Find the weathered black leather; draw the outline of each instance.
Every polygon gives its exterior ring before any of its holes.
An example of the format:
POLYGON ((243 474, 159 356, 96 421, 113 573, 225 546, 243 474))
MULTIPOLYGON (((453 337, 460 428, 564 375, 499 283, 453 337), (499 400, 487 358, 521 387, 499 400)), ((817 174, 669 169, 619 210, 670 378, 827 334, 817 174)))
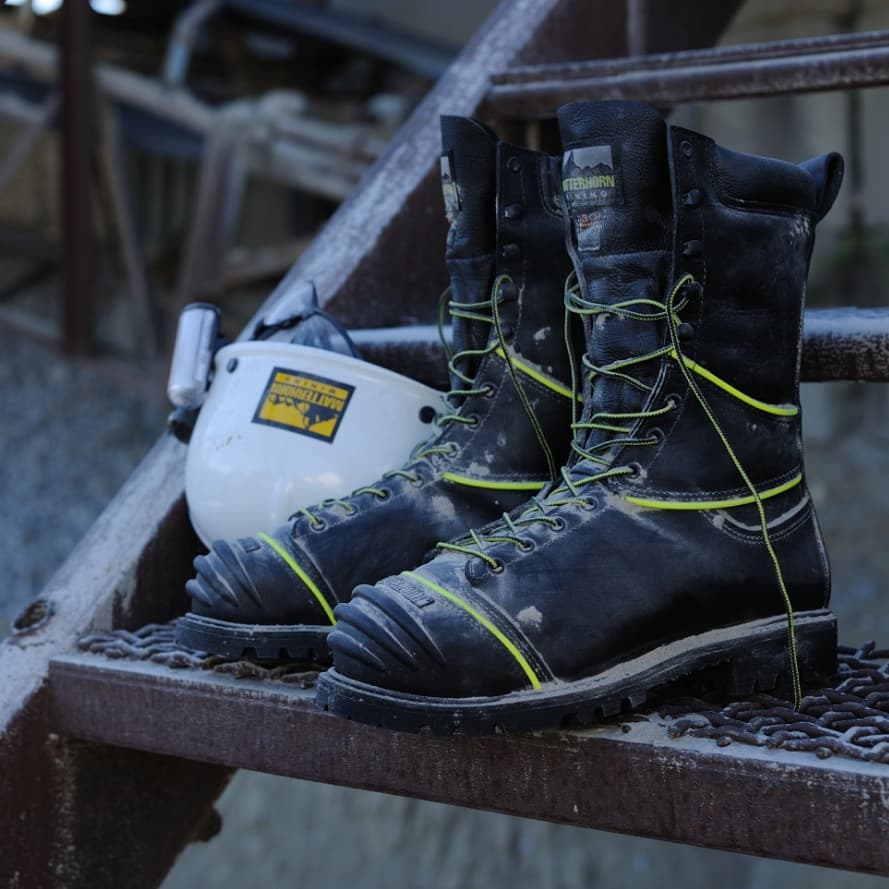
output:
MULTIPOLYGON (((446 203, 451 221, 446 252, 453 304, 483 304, 468 311, 491 317, 491 292, 497 277, 500 319, 506 343, 519 362, 562 390, 561 394, 523 370, 516 373, 554 456, 550 466, 503 357, 489 351, 482 357, 467 355, 455 367, 470 383, 455 376, 451 407, 459 419, 442 421, 439 433, 418 448, 404 474, 391 474, 341 502, 311 507, 315 522, 302 515, 270 535, 308 576, 330 607, 348 598, 355 584, 373 581, 424 560, 436 544, 515 507, 550 480, 567 453, 570 440, 570 368, 563 332, 563 284, 572 267, 564 249, 563 219, 553 196, 558 187, 559 160, 497 141, 491 131, 471 119, 442 118, 446 203)), ((216 644, 227 653, 253 650, 257 656, 324 657, 330 622, 319 600, 276 552, 260 539, 215 543, 210 554, 196 558, 197 577, 187 584, 193 612, 179 623, 179 642, 213 650, 216 644), (272 636, 253 625, 279 625, 272 636)), ((490 322, 453 315, 453 351, 482 350, 500 340, 490 322)))
MULTIPOLYGON (((567 706, 543 713, 538 704, 549 696, 562 700, 573 682, 591 690, 590 678, 672 641, 785 613, 785 606, 755 504, 682 510, 677 505, 748 497, 749 489, 679 366, 679 351, 704 370, 690 372, 742 467, 760 494, 792 482, 804 471, 799 419, 798 392, 802 310, 815 224, 830 208, 842 178, 842 159, 833 154, 798 165, 729 151, 702 135, 666 124, 654 109, 637 103, 575 103, 560 110, 568 239, 582 298, 601 307, 586 324, 588 366, 598 369, 593 388, 586 387, 582 422, 622 428, 583 428, 566 471, 576 492, 557 485, 542 498, 542 508, 513 512, 514 529, 502 524, 482 530, 483 548, 464 537, 468 552, 444 551, 414 571, 361 587, 336 613, 339 621, 330 641, 335 667, 321 678, 319 701, 333 712, 389 725, 491 728, 495 709, 521 728, 522 708, 539 710, 523 727, 540 727, 578 714, 567 706), (673 334, 662 310, 659 320, 629 317, 628 300, 636 313, 656 313, 685 275, 691 275, 675 296, 673 334), (740 399, 703 375, 712 373, 745 395, 740 399), (612 364, 664 351, 637 364, 612 364), (777 413, 751 404, 752 399, 777 407, 777 413), (674 508, 653 508, 649 501, 668 501, 674 508), (541 688, 516 696, 532 686, 529 669, 541 688)), ((817 612, 829 603, 829 566, 804 478, 782 493, 762 501, 771 538, 795 612, 817 612)), ((829 663, 835 653, 821 649, 818 664, 829 663)))

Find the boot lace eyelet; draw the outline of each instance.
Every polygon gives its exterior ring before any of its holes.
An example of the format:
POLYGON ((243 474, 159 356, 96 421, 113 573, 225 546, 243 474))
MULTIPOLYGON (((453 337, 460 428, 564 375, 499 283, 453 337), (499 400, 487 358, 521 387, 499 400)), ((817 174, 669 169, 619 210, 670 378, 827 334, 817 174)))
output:
POLYGON ((496 393, 496 387, 490 383, 486 383, 481 389, 481 393, 483 397, 488 398, 493 398, 496 393))
POLYGON ((480 421, 480 417, 475 414, 467 415, 467 421, 465 425, 469 428, 475 428, 479 426, 480 421))
POLYGON ((386 501, 390 499, 391 495, 391 491, 388 489, 381 489, 376 495, 377 499, 381 501, 386 501))
POLYGON ((703 293, 703 287, 697 280, 691 280, 684 286, 683 291, 684 295, 691 299, 698 299, 703 293))
POLYGON ((664 404, 672 410, 676 410, 680 407, 682 399, 677 393, 670 393, 664 397, 664 404))
POLYGON ((465 564, 464 572, 467 579, 471 584, 475 584, 481 581, 485 577, 487 568, 489 567, 485 561, 478 557, 473 557, 465 564))
POLYGON ((488 569, 491 574, 502 574, 505 567, 503 561, 498 559, 495 559, 493 564, 488 563, 488 569))
POLYGON ((527 553, 535 549, 536 545, 533 540, 523 539, 517 544, 518 548, 521 552, 527 553))
POLYGON ((316 532, 320 532, 326 529, 328 525, 326 521, 322 519, 318 519, 320 520, 310 522, 309 526, 312 531, 316 532))
MULTIPOLYGON (((501 285, 499 292, 501 299, 505 301, 513 301, 518 295, 518 289, 512 281, 508 281, 501 285)), ((511 256, 510 258, 519 258, 516 256, 511 256)))
POLYGON ((556 516, 552 522, 552 528, 556 531, 561 531, 565 529, 567 525, 567 523, 564 518, 560 516, 556 516))
POLYGON ((663 430, 658 427, 653 427, 649 432, 649 437, 653 439, 653 444, 658 445, 662 443, 665 438, 665 434, 663 430))
POLYGON ((447 445, 448 450, 445 455, 451 457, 456 457, 459 452, 459 447, 456 443, 452 442, 447 445))
POLYGON ((639 479, 642 473, 642 466, 636 461, 626 464, 626 469, 631 470, 624 475, 624 478, 633 481, 639 479))

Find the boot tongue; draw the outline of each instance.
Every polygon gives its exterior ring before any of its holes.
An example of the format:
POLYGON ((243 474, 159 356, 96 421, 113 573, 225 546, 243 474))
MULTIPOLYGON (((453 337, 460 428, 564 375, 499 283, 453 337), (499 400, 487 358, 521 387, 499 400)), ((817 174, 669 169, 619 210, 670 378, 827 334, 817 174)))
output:
POLYGON ((667 127, 661 115, 649 105, 631 102, 578 102, 563 107, 557 112, 563 147, 563 188, 579 253, 594 255, 629 253, 655 249, 669 249, 672 206, 667 147, 667 127))
MULTIPOLYGON (((580 102, 562 107, 557 115, 564 149, 562 179, 566 210, 570 220, 570 235, 583 298, 601 306, 637 299, 665 300, 669 281, 673 215, 666 124, 657 110, 637 102, 580 102)), ((632 320, 606 312, 592 316, 591 330, 587 330, 588 356, 594 365, 601 366, 654 351, 663 343, 664 322, 632 320)), ((594 418, 595 414, 623 414, 641 411, 648 393, 620 379, 597 376, 592 394, 584 387, 584 420, 616 426, 633 426, 633 419, 594 418)), ((622 370, 646 386, 654 384, 658 361, 649 361, 622 370)), ((587 448, 622 435, 601 430, 591 430, 586 440, 587 448)), ((655 308, 644 304, 629 307, 638 312, 652 312, 655 308)))
MULTIPOLYGON (((483 124, 468 118, 441 116, 442 143, 441 176, 446 214, 450 225, 447 238, 446 261, 451 283, 451 299, 456 302, 469 303, 488 300, 493 283, 496 247, 496 216, 497 136, 483 124)), ((492 326, 483 321, 452 316, 452 348, 454 353, 485 348, 492 326)), ((473 378, 479 360, 466 358, 459 363, 460 372, 473 378)), ((465 388, 466 384, 458 378, 452 377, 453 388, 465 388)))

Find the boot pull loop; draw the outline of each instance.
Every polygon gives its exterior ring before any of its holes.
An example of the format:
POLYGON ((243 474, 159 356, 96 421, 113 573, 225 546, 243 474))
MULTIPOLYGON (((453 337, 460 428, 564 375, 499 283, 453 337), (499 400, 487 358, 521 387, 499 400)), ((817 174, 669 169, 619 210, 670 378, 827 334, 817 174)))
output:
POLYGON ((813 180, 815 191, 815 204, 814 209, 817 222, 821 220, 831 208, 837 196, 843 180, 844 172, 844 159, 838 152, 832 152, 804 162, 799 165, 809 173, 813 180))

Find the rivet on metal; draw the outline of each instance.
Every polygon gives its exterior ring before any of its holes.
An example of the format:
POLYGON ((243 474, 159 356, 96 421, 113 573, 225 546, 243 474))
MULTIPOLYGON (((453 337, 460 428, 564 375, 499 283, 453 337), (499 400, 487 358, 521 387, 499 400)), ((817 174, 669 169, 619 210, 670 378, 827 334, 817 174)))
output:
POLYGON ((26 606, 14 619, 11 626, 12 635, 19 636, 33 632, 45 624, 54 613, 54 608, 51 602, 39 597, 26 606))

